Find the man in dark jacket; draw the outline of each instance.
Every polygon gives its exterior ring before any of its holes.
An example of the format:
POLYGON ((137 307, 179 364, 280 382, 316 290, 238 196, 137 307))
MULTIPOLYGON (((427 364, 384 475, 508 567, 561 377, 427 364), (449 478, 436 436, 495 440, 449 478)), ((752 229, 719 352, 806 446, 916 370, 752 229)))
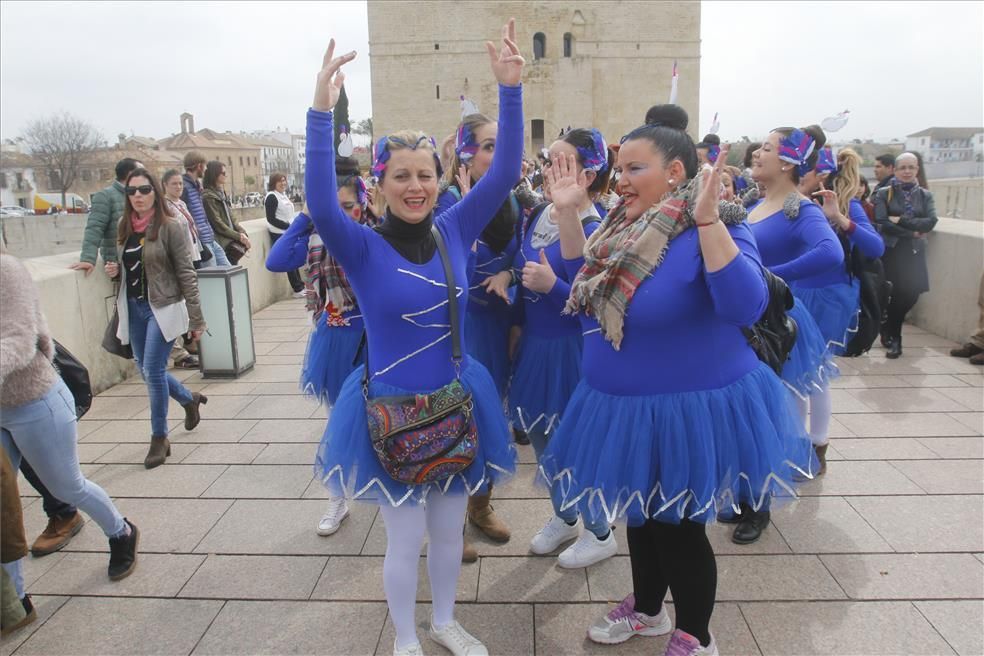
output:
POLYGON ((69 268, 84 271, 87 277, 94 268, 100 250, 104 262, 116 262, 118 258, 116 241, 118 221, 122 215, 124 206, 124 184, 127 177, 132 171, 143 166, 139 161, 131 158, 123 158, 116 164, 115 171, 116 181, 111 185, 92 195, 91 206, 84 232, 80 261, 69 266, 69 268))
POLYGON ((185 203, 195 222, 201 243, 208 248, 213 255, 212 260, 208 261, 204 266, 231 266, 223 248, 215 242, 215 236, 204 209, 202 198, 202 191, 201 180, 204 174, 208 158, 201 151, 190 151, 185 156, 183 162, 184 167, 182 199, 185 203))
POLYGON ((874 168, 874 172, 877 182, 876 186, 872 190, 872 198, 878 190, 891 184, 894 178, 895 156, 889 153, 876 156, 874 168))

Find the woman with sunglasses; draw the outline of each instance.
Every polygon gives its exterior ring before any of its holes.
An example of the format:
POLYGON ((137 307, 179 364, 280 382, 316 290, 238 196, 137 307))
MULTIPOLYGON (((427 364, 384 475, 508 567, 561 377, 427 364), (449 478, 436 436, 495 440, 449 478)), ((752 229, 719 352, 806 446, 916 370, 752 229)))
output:
POLYGON ((571 156, 558 157, 546 172, 560 234, 561 249, 572 284, 566 311, 577 314, 585 331, 582 378, 540 463, 545 475, 563 491, 563 505, 577 507, 582 515, 611 521, 626 518, 633 592, 588 629, 591 641, 615 645, 636 636, 672 634, 665 654, 675 656, 717 656, 718 650, 708 628, 716 596, 717 564, 705 529, 719 507, 741 503, 759 505, 772 495, 790 495, 793 477, 809 459, 809 446, 781 380, 756 355, 741 330, 759 319, 770 299, 758 254, 741 207, 720 200, 720 175, 728 151, 724 147, 714 169, 698 173, 696 147, 686 132, 687 114, 677 105, 651 107, 646 124, 628 133, 618 152, 620 200, 597 231, 586 238, 577 213, 587 194, 588 181, 571 156), (668 589, 674 601, 676 632, 663 602, 668 589))
POLYGON ((206 328, 201 310, 197 278, 191 258, 188 232, 184 219, 171 216, 165 209, 165 197, 155 177, 147 169, 139 168, 131 172, 126 182, 124 212, 118 227, 119 264, 114 262, 105 264, 107 274, 115 278, 122 264, 123 281, 116 302, 119 319, 118 336, 122 343, 132 345, 135 362, 147 386, 151 415, 151 433, 150 448, 143 464, 149 469, 162 465, 170 454, 167 417, 169 397, 177 401, 185 410, 184 428, 190 431, 200 423, 200 406, 209 400, 198 392, 192 393, 166 370, 168 356, 175 340, 187 332, 193 340, 199 339, 206 328))
POLYGON ((487 43, 492 69, 499 84, 499 125, 495 153, 489 170, 457 205, 434 218, 441 168, 434 140, 410 129, 383 138, 376 144, 373 171, 387 206, 384 223, 375 230, 355 223, 340 209, 335 194, 326 191, 335 187, 332 111, 345 78, 338 70, 356 56, 354 52, 334 58, 334 40, 329 44, 307 119, 307 184, 310 215, 329 252, 341 264, 360 303, 367 334, 367 364, 354 371, 343 384, 321 443, 315 469, 331 493, 378 503, 388 536, 382 578, 395 633, 394 654, 421 654, 414 617, 420 549, 428 534, 427 566, 433 600, 429 637, 457 655, 480 656, 489 652, 453 618, 456 586, 461 566, 464 521, 468 495, 514 472, 515 455, 496 387, 486 368, 472 358, 453 359, 452 343, 463 343, 463 317, 467 300, 465 269, 471 247, 505 200, 520 174, 523 144, 522 94, 520 84, 524 62, 515 43, 515 26, 512 20, 503 28, 501 53, 487 43), (454 385, 455 381, 472 396, 470 410, 477 432, 477 448, 458 473, 429 483, 403 484, 387 473, 374 451, 369 432, 366 403, 380 403, 380 397, 425 396, 454 385), (451 338, 450 283, 458 305, 458 336, 451 338), (440 245, 445 245, 452 275, 446 273, 440 245))

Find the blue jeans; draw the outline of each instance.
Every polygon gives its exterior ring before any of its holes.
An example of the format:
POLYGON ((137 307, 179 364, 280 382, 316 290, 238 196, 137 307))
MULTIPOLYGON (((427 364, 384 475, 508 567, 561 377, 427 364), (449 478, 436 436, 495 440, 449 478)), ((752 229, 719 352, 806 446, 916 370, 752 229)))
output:
MULTIPOLYGON (((551 499, 555 515, 569 524, 573 524, 577 521, 579 514, 576 506, 571 506, 565 510, 561 511, 563 501, 559 485, 553 484, 550 489, 551 499)), ((593 520, 588 517, 583 517, 585 528, 600 539, 608 535, 610 527, 605 518, 601 517, 593 520)), ((538 461, 540 460, 550 437, 538 429, 528 433, 528 437, 534 450, 538 461)))
POLYGON ((56 497, 76 506, 94 520, 109 538, 124 532, 124 520, 105 491, 84 477, 80 469, 77 451, 77 424, 74 398, 63 382, 59 379, 43 397, 20 406, 4 408, 0 417, 0 438, 15 471, 20 465, 22 457, 26 457, 42 482, 56 497))
POLYGON ((175 340, 165 341, 148 301, 127 298, 130 342, 138 368, 147 386, 150 403, 152 431, 152 437, 165 437, 168 433, 167 420, 169 396, 183 406, 193 401, 192 393, 166 370, 169 356, 175 340))
POLYGON ((206 266, 222 266, 229 267, 231 264, 221 245, 214 241, 210 242, 205 242, 205 244, 213 254, 213 260, 207 263, 206 266))

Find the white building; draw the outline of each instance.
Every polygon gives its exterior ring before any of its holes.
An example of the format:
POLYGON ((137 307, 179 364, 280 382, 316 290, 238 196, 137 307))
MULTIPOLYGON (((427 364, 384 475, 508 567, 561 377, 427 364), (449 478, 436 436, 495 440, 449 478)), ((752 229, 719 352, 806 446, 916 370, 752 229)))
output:
POLYGON ((253 131, 250 136, 255 143, 262 148, 261 153, 261 168, 264 179, 264 186, 270 174, 277 171, 287 174, 289 187, 293 189, 303 187, 304 165, 304 150, 306 142, 305 136, 294 134, 284 129, 278 128, 274 130, 253 131))
POLYGON ((981 161, 984 157, 984 127, 953 128, 947 127, 933 127, 906 136, 906 150, 920 152, 925 163, 940 162, 981 161))
POLYGON ((0 206, 19 206, 24 208, 33 209, 34 205, 34 197, 37 187, 34 175, 33 163, 30 156, 12 149, 5 149, 0 154, 0 206))

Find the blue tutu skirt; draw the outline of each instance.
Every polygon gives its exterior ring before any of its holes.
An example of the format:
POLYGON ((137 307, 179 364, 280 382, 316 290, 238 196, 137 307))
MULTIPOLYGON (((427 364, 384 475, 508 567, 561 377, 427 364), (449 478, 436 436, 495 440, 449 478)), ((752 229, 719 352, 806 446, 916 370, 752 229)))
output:
MULTIPOLYGON (((470 466, 461 472, 440 482, 418 485, 408 485, 392 479, 381 466, 371 445, 362 388, 364 365, 360 365, 345 380, 321 441, 314 467, 315 473, 333 496, 396 506, 422 503, 432 488, 446 494, 475 494, 491 482, 498 484, 508 479, 515 471, 517 454, 503 413, 500 399, 488 371, 481 364, 467 357, 462 365, 461 384, 472 393, 478 434, 478 453, 470 466)), ((382 383, 372 382, 369 389, 372 397, 426 393, 434 390, 406 390, 382 383)))
POLYGON ((345 380, 358 364, 364 362, 364 352, 360 355, 358 363, 353 363, 364 331, 361 325, 329 327, 323 312, 309 338, 301 373, 300 385, 303 392, 331 405, 335 403, 345 380))
POLYGON ((580 332, 566 337, 548 338, 524 333, 520 343, 509 391, 509 414, 515 428, 528 432, 537 431, 547 435, 557 427, 569 400, 581 378, 581 366, 583 338, 580 332))
POLYGON ((511 322, 508 314, 495 312, 470 311, 465 314, 466 349, 468 354, 486 367, 492 377, 501 399, 505 398, 509 382, 510 364, 508 353, 508 345, 511 322))
POLYGON ((793 293, 804 305, 816 322, 819 329, 833 355, 841 355, 858 328, 860 301, 860 282, 856 278, 850 283, 841 283, 819 288, 800 288, 792 285, 793 293))
POLYGON ((552 437, 540 464, 541 479, 559 487, 563 510, 575 506, 583 515, 611 522, 624 518, 631 526, 651 519, 675 524, 684 519, 706 523, 714 520, 718 511, 745 503, 757 510, 784 497, 795 497, 794 476, 811 477, 817 466, 814 451, 795 408, 795 402, 769 367, 762 364, 723 389, 639 396, 615 396, 596 391, 582 380, 570 401, 562 421, 552 437))
POLYGON ((827 342, 813 317, 800 299, 796 297, 793 309, 788 313, 797 323, 797 339, 788 359, 784 365, 781 377, 786 386, 803 400, 812 393, 824 389, 832 379, 839 375, 839 371, 827 346, 827 342))

